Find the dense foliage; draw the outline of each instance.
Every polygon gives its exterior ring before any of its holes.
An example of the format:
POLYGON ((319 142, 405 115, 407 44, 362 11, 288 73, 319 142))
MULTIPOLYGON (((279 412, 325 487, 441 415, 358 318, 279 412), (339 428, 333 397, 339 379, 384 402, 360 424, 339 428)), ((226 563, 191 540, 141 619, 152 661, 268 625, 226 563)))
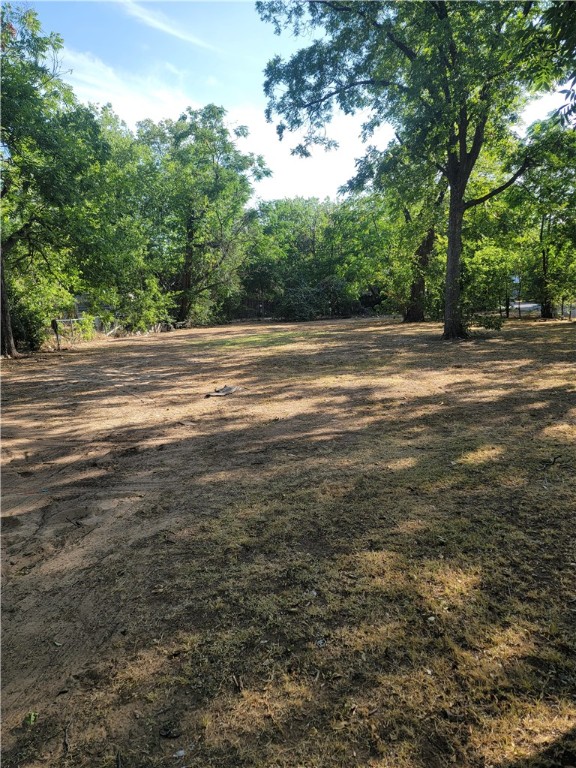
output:
POLYGON ((526 153, 508 179, 477 198, 469 195, 470 180, 484 149, 510 132, 525 94, 556 84, 568 71, 569 61, 558 53, 560 46, 539 3, 492 2, 482 3, 432 1, 411 3, 311 0, 304 2, 273 0, 256 3, 263 19, 274 24, 278 32, 288 28, 298 35, 304 28, 318 31, 320 35, 286 61, 277 56, 267 65, 265 91, 269 98, 268 116, 279 116, 278 133, 305 129, 305 138, 294 150, 305 155, 311 144, 330 144, 324 129, 337 105, 346 113, 369 110, 364 132, 368 135, 385 121, 393 125, 408 156, 414 158, 418 166, 422 157, 445 179, 449 189, 445 294, 445 338, 465 336, 461 294, 462 240, 465 212, 503 191, 524 173, 531 160, 526 153))
POLYGON ((282 28, 316 28, 322 35, 286 62, 276 58, 268 66, 266 80, 270 116, 279 115, 278 133, 304 128, 306 135, 295 150, 306 155, 312 143, 331 144, 324 130, 336 103, 346 112, 367 109, 366 138, 383 120, 393 123, 397 136, 385 149, 368 146, 339 202, 300 198, 251 204, 254 182, 269 173, 261 157, 240 152, 236 142, 248 129, 227 127, 225 110, 215 105, 186 110, 177 120, 144 121, 132 132, 110 109, 82 106, 57 72, 57 55, 63 40, 43 33, 33 11, 9 4, 3 8, 1 121, 2 205, 2 354, 16 356, 19 349, 39 347, 54 318, 99 316, 102 326, 144 331, 160 323, 203 323, 250 317, 303 320, 365 312, 400 312, 406 321, 445 318, 445 336, 463 336, 470 319, 486 313, 508 315, 514 299, 537 300, 547 318, 576 301, 576 150, 570 72, 574 42, 572 4, 503 3, 275 2, 258 3, 263 18, 282 28), (533 125, 523 139, 515 128, 519 111, 528 94, 566 82, 567 106, 560 115, 533 125))

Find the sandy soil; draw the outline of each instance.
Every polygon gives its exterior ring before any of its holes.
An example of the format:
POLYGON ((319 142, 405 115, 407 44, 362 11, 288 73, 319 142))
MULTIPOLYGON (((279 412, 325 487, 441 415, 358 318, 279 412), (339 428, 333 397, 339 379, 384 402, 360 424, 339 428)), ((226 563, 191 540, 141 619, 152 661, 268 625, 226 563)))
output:
POLYGON ((461 343, 442 342, 438 325, 406 326, 366 319, 291 325, 246 324, 112 340, 3 363, 3 744, 5 766, 392 766, 396 767, 576 765, 572 740, 576 723, 574 648, 576 550, 574 544, 576 437, 574 324, 509 322, 502 333, 461 343), (240 388, 227 397, 205 397, 226 384, 240 388))

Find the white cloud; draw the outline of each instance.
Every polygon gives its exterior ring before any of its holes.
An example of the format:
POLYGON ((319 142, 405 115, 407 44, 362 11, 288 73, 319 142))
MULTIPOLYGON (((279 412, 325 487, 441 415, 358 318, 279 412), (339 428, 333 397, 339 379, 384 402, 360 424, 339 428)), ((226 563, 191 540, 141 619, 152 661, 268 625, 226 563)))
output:
POLYGON ((184 78, 187 74, 187 72, 178 68, 169 62, 165 62, 164 67, 167 71, 179 78, 184 78))
POLYGON ((157 122, 166 118, 176 119, 187 106, 198 108, 202 106, 196 102, 181 88, 165 81, 156 76, 144 76, 118 72, 91 54, 77 52, 65 47, 61 59, 65 80, 71 84, 78 99, 83 103, 111 104, 115 112, 133 129, 137 121, 149 118, 157 122))
MULTIPOLYGON (((263 155, 268 166, 273 173, 272 177, 255 184, 255 197, 262 199, 292 198, 297 196, 335 199, 339 187, 346 183, 355 173, 355 160, 364 154, 365 149, 359 138, 362 123, 367 115, 346 116, 338 112, 327 129, 328 135, 339 143, 338 150, 326 151, 320 147, 313 148, 311 158, 302 158, 291 155, 290 150, 298 141, 297 135, 287 134, 281 143, 278 138, 274 125, 266 122, 263 111, 254 107, 230 108, 228 115, 229 123, 247 125, 250 131, 249 138, 237 140, 240 150, 263 155)), ((383 126, 369 142, 383 149, 392 137, 392 129, 383 126)))
MULTIPOLYGON (((360 140, 361 124, 366 115, 346 116, 338 112, 327 129, 328 136, 337 140, 340 146, 338 150, 327 152, 319 147, 314 148, 311 158, 301 158, 290 155, 290 150, 298 141, 298 135, 288 134, 280 143, 274 125, 266 122, 263 106, 250 105, 228 107, 228 121, 230 125, 247 125, 250 132, 249 138, 237 140, 242 151, 263 155, 274 176, 255 184, 255 197, 265 200, 297 196, 325 198, 335 198, 339 187, 346 183, 355 173, 355 160, 363 155, 365 150, 360 140)), ((62 59, 63 69, 73 71, 63 78, 73 86, 76 95, 80 101, 103 104, 111 103, 115 112, 133 129, 138 121, 149 118, 157 122, 164 119, 176 119, 186 107, 200 108, 204 105, 192 98, 184 89, 185 78, 180 79, 180 84, 175 84, 173 75, 162 78, 160 68, 152 76, 138 75, 117 71, 90 53, 79 53, 65 47, 62 59)), ((523 119, 526 124, 546 117, 548 113, 563 103, 563 97, 557 93, 548 95, 530 104, 523 113, 523 119)), ((383 149, 392 137, 392 129, 384 125, 369 142, 383 149)), ((177 74, 172 65, 166 64, 163 71, 177 74)))
POLYGON ((169 35, 204 49, 219 52, 219 49, 203 40, 182 29, 161 12, 154 11, 139 4, 133 0, 119 0, 122 6, 128 14, 136 18, 147 26, 161 31, 169 35))
POLYGON ((528 104, 522 114, 522 121, 526 127, 538 120, 543 120, 547 118, 550 113, 562 106, 565 102, 565 96, 558 92, 554 92, 542 96, 528 104))
MULTIPOLYGON (((304 159, 290 155, 290 149, 297 141, 297 136, 289 135, 280 143, 273 124, 266 123, 263 106, 232 107, 228 112, 228 123, 232 125, 247 125, 250 132, 249 138, 237 140, 241 151, 263 155, 274 176, 256 184, 255 196, 262 199, 271 199, 300 196, 324 198, 336 196, 338 188, 354 175, 354 160, 364 153, 359 137, 362 116, 348 117, 338 113, 328 128, 328 134, 339 142, 341 148, 326 153, 321 147, 314 148, 312 157, 304 159)), ((197 110, 203 105, 190 97, 183 88, 161 78, 158 72, 153 76, 135 75, 117 71, 90 53, 81 53, 65 47, 62 57, 62 68, 69 71, 63 78, 71 84, 78 99, 83 103, 111 104, 115 112, 133 129, 139 120, 149 118, 156 122, 165 119, 176 119, 188 105, 197 110)), ((383 148, 391 136, 384 129, 374 142, 383 148)), ((168 64, 164 69, 173 72, 168 64)))

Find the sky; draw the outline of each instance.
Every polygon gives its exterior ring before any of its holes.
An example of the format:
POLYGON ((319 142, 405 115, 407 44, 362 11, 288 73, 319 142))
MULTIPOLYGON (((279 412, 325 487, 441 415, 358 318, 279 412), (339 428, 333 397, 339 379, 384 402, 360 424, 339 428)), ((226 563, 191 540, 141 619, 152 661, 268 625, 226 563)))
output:
MULTIPOLYGON (((264 200, 298 196, 336 199, 338 188, 354 175, 355 160, 364 154, 359 135, 363 115, 348 116, 336 114, 326 133, 340 144, 339 149, 328 152, 314 147, 312 158, 299 158, 289 154, 298 139, 288 133, 280 143, 274 125, 265 121, 264 70, 268 61, 277 54, 286 57, 308 43, 308 38, 296 38, 287 31, 275 36, 272 25, 261 21, 253 3, 246 0, 168 0, 164 2, 137 0, 33 0, 21 4, 35 9, 44 33, 56 32, 64 39, 61 57, 62 78, 71 84, 80 102, 104 105, 111 102, 115 112, 133 129, 139 120, 176 119, 187 106, 197 109, 212 103, 225 107, 229 126, 247 125, 250 136, 237 142, 240 150, 263 155, 273 176, 255 184, 255 198, 264 200)), ((547 112, 563 103, 557 94, 530 106, 524 117, 527 123, 546 116, 547 112)), ((383 149, 392 136, 392 130, 384 125, 369 142, 383 149)))

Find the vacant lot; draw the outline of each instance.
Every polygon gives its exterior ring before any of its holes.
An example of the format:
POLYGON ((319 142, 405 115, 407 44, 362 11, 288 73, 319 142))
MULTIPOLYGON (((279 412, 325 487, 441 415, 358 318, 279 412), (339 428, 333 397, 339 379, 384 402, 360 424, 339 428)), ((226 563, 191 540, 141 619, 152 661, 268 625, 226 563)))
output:
POLYGON ((295 325, 244 325, 117 340, 3 364, 4 537, 3 646, 4 766, 232 768, 445 768, 528 768, 576 765, 576 554, 575 537, 576 478, 575 325, 510 322, 501 333, 460 343, 441 342, 439 325, 404 326, 371 319, 295 325), (240 388, 227 397, 204 397, 225 384, 240 388))

